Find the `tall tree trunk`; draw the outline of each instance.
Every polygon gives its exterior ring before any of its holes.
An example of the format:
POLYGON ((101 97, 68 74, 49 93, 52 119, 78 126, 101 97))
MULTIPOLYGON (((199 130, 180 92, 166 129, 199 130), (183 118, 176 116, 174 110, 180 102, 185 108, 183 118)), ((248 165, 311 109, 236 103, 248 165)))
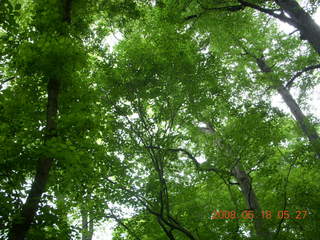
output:
POLYGON ((92 240, 93 235, 94 231, 94 224, 92 216, 92 214, 89 214, 89 227, 88 229, 89 233, 88 240, 92 240))
MULTIPOLYGON (((22 207, 20 214, 14 219, 11 227, 8 234, 9 240, 24 240, 27 233, 35 216, 37 210, 38 210, 41 197, 45 190, 48 181, 49 175, 50 170, 53 162, 53 158, 49 157, 43 157, 38 160, 37 164, 35 177, 32 184, 30 192, 27 198, 26 202, 22 207)), ((45 144, 50 140, 57 136, 58 101, 60 86, 60 79, 56 78, 48 78, 47 92, 48 96, 47 103, 47 113, 46 134, 44 140, 45 144)), ((63 0, 63 22, 70 23, 71 21, 71 6, 72 0, 63 0)))
MULTIPOLYGON (((292 96, 287 88, 282 85, 280 81, 273 76, 270 77, 272 84, 276 85, 278 93, 279 93, 295 118, 298 125, 302 131, 307 137, 314 151, 318 158, 320 158, 320 139, 318 134, 316 130, 312 124, 304 114, 295 100, 292 96)), ((272 69, 268 66, 263 58, 256 59, 256 60, 259 67, 262 72, 268 74, 272 74, 272 69)))
POLYGON ((88 212, 85 208, 81 207, 80 212, 81 210, 82 226, 82 240, 92 240, 94 229, 93 223, 93 219, 92 219, 90 214, 88 214, 88 212))
POLYGON ((320 54, 320 28, 312 18, 309 13, 306 12, 299 4, 296 0, 276 0, 276 2, 290 17, 293 22, 293 25, 300 31, 301 37, 301 38, 306 40, 313 46, 316 51, 320 54))
MULTIPOLYGON (((261 217, 261 209, 257 198, 253 189, 250 176, 246 173, 241 163, 242 162, 238 162, 231 170, 232 175, 236 178, 239 184, 244 198, 249 209, 254 211, 255 218, 253 218, 254 228, 256 235, 261 239, 266 239, 270 238, 271 234, 265 224, 265 220, 261 217)), ((218 138, 215 140, 215 144, 222 150, 226 151, 230 160, 235 158, 234 154, 230 151, 231 147, 224 143, 222 139, 218 138)), ((216 133, 214 129, 211 124, 207 123, 207 128, 206 126, 205 132, 215 135, 216 133)))
POLYGON ((310 143, 318 158, 320 158, 320 141, 319 136, 316 130, 303 113, 302 111, 292 96, 287 88, 282 85, 280 85, 277 89, 278 93, 280 94, 294 116, 300 128, 303 132, 308 138, 310 143))
MULTIPOLYGON (((37 164, 36 173, 30 192, 20 214, 20 216, 15 219, 9 232, 9 240, 23 240, 34 218, 36 212, 39 206, 40 200, 42 195, 45 190, 46 185, 48 180, 50 168, 51 168, 53 159, 48 157, 44 157, 39 159, 37 164)), ((50 79, 48 83, 47 92, 48 92, 47 113, 47 124, 46 126, 47 134, 45 138, 45 143, 56 136, 57 124, 58 106, 59 84, 60 86, 59 80, 55 79, 50 79)))
POLYGON ((88 215, 86 210, 82 207, 81 206, 80 212, 81 210, 82 226, 82 240, 87 240, 88 234, 88 215))
POLYGON ((237 180, 240 186, 243 195, 247 205, 248 209, 254 211, 254 219, 253 217, 254 228, 257 236, 261 239, 266 239, 270 238, 271 234, 268 229, 265 225, 265 222, 261 214, 261 209, 258 200, 252 187, 251 179, 245 171, 241 163, 238 163, 232 170, 232 172, 234 176, 237 180))

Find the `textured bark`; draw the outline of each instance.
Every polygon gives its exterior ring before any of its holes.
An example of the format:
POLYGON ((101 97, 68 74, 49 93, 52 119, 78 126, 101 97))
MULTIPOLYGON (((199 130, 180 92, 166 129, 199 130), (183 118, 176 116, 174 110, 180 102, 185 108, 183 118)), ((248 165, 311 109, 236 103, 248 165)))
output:
POLYGON ((301 7, 297 1, 293 0, 276 0, 276 2, 290 17, 292 21, 294 26, 300 31, 301 37, 301 38, 306 40, 313 46, 316 51, 320 54, 320 28, 308 13, 301 7))
MULTIPOLYGON (((50 168, 51 168, 53 159, 48 157, 44 157, 38 160, 36 171, 36 174, 29 194, 25 204, 23 205, 22 210, 19 217, 17 217, 13 223, 9 233, 9 240, 23 240, 34 218, 36 212, 38 208, 40 202, 41 196, 45 190, 48 179, 50 168)), ((45 142, 46 142, 56 136, 58 105, 59 85, 59 81, 55 79, 50 79, 48 83, 48 87, 47 92, 48 92, 47 113, 47 123, 46 127, 47 133, 45 137, 45 142)))
POLYGON ((254 216, 253 221, 256 234, 260 239, 266 239, 270 238, 271 234, 268 229, 265 225, 265 222, 261 215, 261 209, 258 200, 252 187, 251 179, 247 174, 240 163, 238 163, 232 170, 232 172, 234 176, 237 180, 240 186, 240 187, 248 208, 249 209, 254 211, 254 216))
MULTIPOLYGON (((312 147, 318 158, 320 158, 320 139, 318 134, 316 130, 313 126, 312 124, 304 114, 295 100, 292 96, 287 88, 283 86, 279 80, 278 79, 274 79, 274 75, 270 77, 272 84, 277 86, 276 88, 278 92, 281 96, 284 101, 289 108, 292 114, 295 118, 298 125, 302 131, 307 137, 312 147)), ((267 74, 272 74, 272 69, 268 66, 263 58, 259 58, 261 59, 256 59, 258 65, 261 71, 267 74)))

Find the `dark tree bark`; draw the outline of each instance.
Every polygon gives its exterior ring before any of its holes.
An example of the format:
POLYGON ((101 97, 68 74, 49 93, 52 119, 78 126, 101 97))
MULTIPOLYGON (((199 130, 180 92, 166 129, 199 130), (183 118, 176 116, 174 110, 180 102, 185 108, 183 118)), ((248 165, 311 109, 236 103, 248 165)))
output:
POLYGON ((157 220, 160 226, 165 233, 167 237, 171 240, 176 240, 173 234, 172 235, 172 231, 168 230, 167 230, 165 225, 162 221, 160 217, 158 217, 157 220))
POLYGON ((306 40, 313 46, 316 51, 320 54, 320 28, 312 18, 309 13, 308 13, 301 7, 297 1, 293 0, 276 0, 276 2, 290 17, 292 21, 292 25, 297 28, 300 32, 301 38, 306 40))
POLYGON ((267 9, 248 1, 242 0, 237 1, 243 6, 252 8, 267 14, 276 18, 291 25, 299 30, 301 39, 306 40, 311 44, 316 51, 320 54, 320 28, 312 18, 309 13, 306 12, 299 4, 296 0, 274 0, 281 9, 267 9), (286 13, 287 15, 283 14, 286 13))
POLYGON ((227 11, 231 12, 240 11, 246 8, 251 8, 263 13, 267 14, 280 20, 291 25, 299 30, 301 39, 306 40, 310 43, 313 48, 320 54, 320 28, 318 24, 312 19, 311 15, 302 8, 296 0, 274 0, 281 9, 271 9, 265 8, 252 2, 244 0, 238 0, 239 4, 231 6, 210 8, 205 8, 203 13, 187 16, 184 20, 189 20, 199 18, 204 12, 210 11, 227 11), (286 13, 287 15, 283 14, 286 13))
MULTIPOLYGON (((26 202, 22 207, 20 214, 14 219, 10 230, 8 236, 10 240, 24 240, 27 233, 35 216, 37 210, 38 210, 42 194, 44 193, 48 181, 49 175, 50 170, 53 162, 53 158, 49 157, 43 157, 38 160, 37 164, 35 177, 32 184, 30 192, 27 198, 26 202)), ((47 113, 46 134, 44 140, 45 144, 50 140, 57 136, 58 103, 60 84, 61 79, 53 78, 48 79, 47 91, 48 95, 47 104, 47 113)), ((69 23, 71 19, 71 0, 63 0, 63 21, 69 23)))
POLYGON ((306 40, 311 44, 316 51, 320 54, 320 28, 312 18, 309 13, 306 12, 299 4, 296 0, 274 0, 277 4, 282 12, 280 14, 276 14, 277 10, 267 9, 261 7, 252 3, 242 0, 238 0, 243 6, 250 7, 255 9, 259 11, 270 15, 278 19, 291 25, 299 30, 301 39, 306 40), (289 15, 287 16, 283 13, 284 12, 289 15))
MULTIPOLYGON (((36 174, 29 194, 25 204, 23 205, 22 210, 19 217, 15 219, 9 232, 9 240, 23 240, 34 218, 36 212, 39 206, 40 200, 42 195, 45 190, 49 175, 49 172, 52 165, 53 159, 48 157, 44 157, 38 160, 36 171, 36 174)), ((56 136, 57 123, 58 107, 59 84, 59 80, 55 79, 50 79, 48 83, 47 92, 48 92, 47 113, 47 123, 46 127, 47 133, 45 137, 45 143, 56 136)))
POLYGON ((93 235, 94 231, 94 224, 93 219, 91 214, 89 214, 89 230, 88 228, 89 233, 88 240, 92 240, 93 235))

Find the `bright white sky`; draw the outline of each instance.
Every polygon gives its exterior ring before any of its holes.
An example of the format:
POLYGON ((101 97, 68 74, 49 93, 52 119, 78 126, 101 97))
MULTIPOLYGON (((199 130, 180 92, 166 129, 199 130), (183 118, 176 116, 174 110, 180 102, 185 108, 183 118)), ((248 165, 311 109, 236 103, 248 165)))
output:
MULTIPOLYGON (((112 240, 112 230, 116 225, 114 221, 109 221, 104 223, 100 226, 96 228, 94 233, 93 240, 112 240)), ((308 102, 310 106, 309 112, 313 114, 320 119, 320 86, 318 85, 310 95, 308 102)), ((111 51, 113 50, 113 48, 122 37, 120 32, 115 32, 115 33, 106 38, 105 44, 108 44, 111 51)), ((282 99, 280 95, 275 95, 272 99, 273 106, 278 107, 286 113, 290 113, 289 109, 285 104, 282 99)), ((286 23, 279 22, 280 29, 286 33, 291 33, 295 29, 286 23)), ((314 18, 319 25, 320 23, 320 10, 319 8, 314 17, 314 18)), ((291 91, 295 98, 298 96, 298 91, 293 90, 291 91)))

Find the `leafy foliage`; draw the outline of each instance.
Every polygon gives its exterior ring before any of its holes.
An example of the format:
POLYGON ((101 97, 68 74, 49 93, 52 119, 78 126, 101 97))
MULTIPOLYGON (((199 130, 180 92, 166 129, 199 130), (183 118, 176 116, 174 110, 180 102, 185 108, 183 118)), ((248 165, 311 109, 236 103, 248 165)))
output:
MULTIPOLYGON (((47 184, 26 239, 91 239, 96 227, 112 221, 117 224, 113 232, 113 240, 184 239, 267 239, 260 230, 265 228, 273 239, 316 239, 319 234, 319 162, 317 149, 293 112, 295 118, 274 106, 271 99, 279 90, 280 86, 298 91, 299 95, 294 104, 307 113, 302 120, 313 130, 313 136, 318 142, 319 119, 307 110, 308 94, 319 84, 318 53, 294 33, 289 35, 280 31, 274 19, 252 8, 238 7, 245 1, 130 1, 72 1, 70 15, 66 14, 65 1, 5 0, 0 2, 0 198, 0 239, 8 239, 10 230, 24 205, 37 171, 36 166, 44 156, 54 160, 47 184), (261 224, 255 219, 211 219, 214 210, 236 211, 239 217, 243 211, 272 211, 273 218, 264 218, 261 224), (51 79, 59 81, 56 128, 52 137, 48 138, 49 95, 51 79), (123 35, 111 52, 106 43, 112 32, 119 32, 123 35), (277 211, 289 211, 293 219, 277 219, 277 211), (253 208, 251 196, 246 195, 246 185, 258 205, 253 208), (300 211, 307 211, 308 215, 302 218, 296 217, 300 211), (243 173, 242 178, 237 175, 237 170, 243 173)), ((273 9, 277 5, 270 1, 256 1, 257 6, 273 9)), ((311 1, 305 9, 311 13, 318 7, 318 1, 311 1)))

